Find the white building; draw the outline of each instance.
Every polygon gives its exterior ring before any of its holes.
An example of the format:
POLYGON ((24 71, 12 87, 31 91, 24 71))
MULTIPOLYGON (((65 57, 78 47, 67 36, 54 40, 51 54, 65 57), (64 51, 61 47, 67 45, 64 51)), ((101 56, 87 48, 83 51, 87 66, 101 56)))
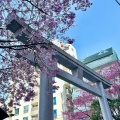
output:
MULTIPOLYGON (((23 100, 20 101, 20 105, 22 106, 17 106, 14 110, 14 108, 11 109, 11 113, 15 113, 16 114, 12 117, 8 119, 11 120, 38 120, 38 113, 39 109, 38 111, 39 101, 39 88, 36 87, 35 90, 36 95, 33 101, 27 102, 26 102, 23 100)), ((54 111, 53 109, 54 120, 63 120, 62 110, 63 112, 66 108, 67 109, 64 105, 65 100, 66 102, 67 95, 68 97, 70 93, 71 95, 73 94, 69 92, 70 84, 65 82, 64 81, 57 78, 54 78, 52 79, 56 81, 56 86, 57 86, 61 87, 57 90, 54 90, 53 93, 53 99, 54 111)), ((74 47, 70 44, 65 44, 61 42, 60 42, 57 40, 52 40, 52 42, 63 50, 65 51, 72 56, 76 58, 77 58, 76 51, 74 47)), ((68 72, 72 72, 70 70, 63 66, 59 64, 58 63, 58 67, 68 72)), ((40 81, 39 79, 38 77, 38 81, 40 81)))

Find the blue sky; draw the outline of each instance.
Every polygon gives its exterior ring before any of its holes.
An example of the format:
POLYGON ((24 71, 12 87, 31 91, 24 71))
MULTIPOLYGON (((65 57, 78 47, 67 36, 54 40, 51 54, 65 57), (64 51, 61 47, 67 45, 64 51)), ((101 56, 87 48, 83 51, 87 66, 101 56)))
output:
POLYGON ((73 28, 66 32, 66 35, 72 38, 75 38, 75 41, 73 45, 76 49, 77 51, 78 59, 81 59, 93 54, 102 50, 112 47, 117 52, 119 59, 120 57, 120 6, 114 1, 116 0, 91 0, 91 1, 93 4, 90 9, 89 7, 86 12, 77 12, 75 23, 77 26, 73 28))

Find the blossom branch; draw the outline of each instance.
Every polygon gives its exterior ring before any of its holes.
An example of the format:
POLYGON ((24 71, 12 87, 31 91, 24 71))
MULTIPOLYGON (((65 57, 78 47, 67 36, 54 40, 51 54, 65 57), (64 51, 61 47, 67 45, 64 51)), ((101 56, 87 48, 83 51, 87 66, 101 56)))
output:
POLYGON ((49 15, 41 9, 39 8, 30 1, 32 0, 24 0, 22 1, 26 1, 36 8, 41 12, 47 15, 49 15))

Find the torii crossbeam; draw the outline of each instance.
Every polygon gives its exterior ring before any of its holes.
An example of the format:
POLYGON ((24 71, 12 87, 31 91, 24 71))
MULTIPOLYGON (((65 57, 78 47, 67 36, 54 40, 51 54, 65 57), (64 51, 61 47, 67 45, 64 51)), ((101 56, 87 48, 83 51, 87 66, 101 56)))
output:
MULTIPOLYGON (((56 50, 59 53, 56 55, 52 57, 54 57, 58 59, 58 63, 66 67, 72 71, 72 74, 70 74, 60 69, 60 73, 59 71, 56 76, 57 77, 67 82, 84 90, 88 92, 94 94, 92 95, 98 96, 104 120, 112 120, 112 117, 110 109, 108 103, 107 99, 110 100, 112 99, 110 95, 109 94, 105 92, 105 89, 110 87, 111 85, 110 81, 107 80, 91 69, 86 66, 82 63, 65 52, 55 45, 52 45, 52 48, 56 50), (88 84, 83 81, 83 77, 97 84, 94 86, 92 86, 88 84)), ((50 88, 48 81, 49 78, 45 75, 41 74, 40 89, 40 96, 39 115, 39 120, 53 120, 53 95, 49 96, 46 93, 49 87, 50 91, 52 91, 52 88, 50 88)), ((26 35, 27 36, 30 35, 32 30, 28 25, 24 23, 24 26, 22 26, 22 25, 18 18, 14 19, 12 19, 10 20, 10 24, 7 25, 7 29, 8 29, 15 34, 16 38, 20 41, 24 43, 27 39, 26 35), (23 35, 18 35, 20 34, 23 27, 24 27, 27 29, 21 34, 23 35)), ((28 54, 29 55, 25 57, 34 63, 34 55, 28 54)), ((46 38, 41 37, 46 43, 47 43, 51 42, 45 39, 46 38)))

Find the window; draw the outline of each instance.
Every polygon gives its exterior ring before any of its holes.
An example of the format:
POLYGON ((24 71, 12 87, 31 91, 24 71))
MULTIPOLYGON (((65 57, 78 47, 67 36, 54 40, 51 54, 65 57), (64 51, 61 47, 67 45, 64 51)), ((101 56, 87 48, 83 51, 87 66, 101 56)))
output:
POLYGON ((55 81, 55 77, 52 77, 52 80, 55 81))
POLYGON ((53 93, 57 92, 55 90, 55 89, 52 89, 53 93))
POLYGON ((56 105, 56 97, 53 97, 53 105, 56 105))
POLYGON ((15 111, 15 115, 18 115, 19 113, 19 108, 16 108, 15 111))
POLYGON ((17 100, 17 103, 20 104, 20 100, 17 100))
POLYGON ((54 118, 57 118, 57 110, 53 110, 53 114, 54 118))
POLYGON ((24 98, 24 103, 28 102, 28 100, 27 102, 24 98))
MULTIPOLYGON (((55 77, 52 77, 52 81, 55 81, 55 77)), ((52 91, 54 94, 56 90, 54 89, 52 89, 52 91)))
POLYGON ((24 117, 23 120, 28 120, 28 117, 24 117))
POLYGON ((27 105, 28 106, 24 106, 24 113, 28 113, 29 106, 27 105))
MULTIPOLYGON (((55 81, 55 77, 52 77, 52 81, 55 81)), ((52 91, 54 94, 56 90, 54 89, 52 89, 52 91)))

